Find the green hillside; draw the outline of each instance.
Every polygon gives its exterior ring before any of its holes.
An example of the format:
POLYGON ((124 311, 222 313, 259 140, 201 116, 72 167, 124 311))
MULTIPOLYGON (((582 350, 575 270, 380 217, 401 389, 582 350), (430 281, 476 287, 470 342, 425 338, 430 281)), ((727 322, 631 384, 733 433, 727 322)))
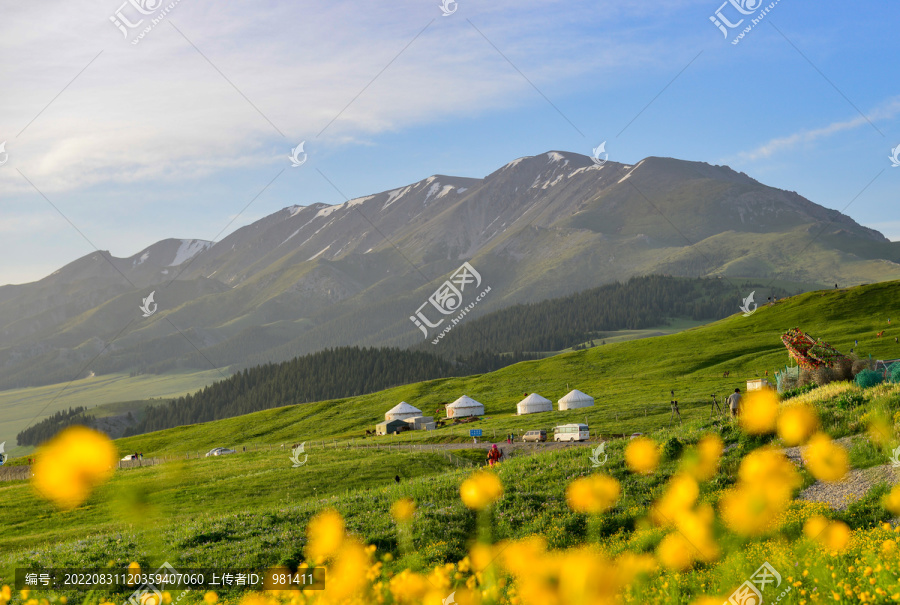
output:
MULTIPOLYGON (((485 404, 487 417, 476 425, 501 436, 510 430, 527 430, 587 419, 594 433, 619 434, 640 431, 669 422, 669 392, 674 389, 683 411, 690 416, 708 414, 711 393, 721 396, 744 386, 746 380, 783 367, 789 360, 779 335, 797 326, 848 354, 857 338, 856 354, 882 359, 900 358, 900 346, 893 340, 900 332, 900 282, 887 282, 844 290, 812 292, 764 306, 748 318, 738 314, 712 324, 667 336, 611 344, 511 366, 489 374, 422 382, 352 398, 290 406, 204 424, 188 426, 119 440, 123 449, 157 453, 209 450, 213 446, 293 442, 326 438, 355 438, 383 420, 385 411, 404 400, 431 416, 443 404, 466 394, 485 404), (594 408, 515 417, 516 404, 526 393, 537 392, 554 402, 574 387, 596 397, 594 408), (883 339, 874 336, 880 330, 886 330, 883 339)), ((407 434, 399 439, 443 441, 463 439, 466 431, 459 427, 447 427, 426 433, 407 434)))

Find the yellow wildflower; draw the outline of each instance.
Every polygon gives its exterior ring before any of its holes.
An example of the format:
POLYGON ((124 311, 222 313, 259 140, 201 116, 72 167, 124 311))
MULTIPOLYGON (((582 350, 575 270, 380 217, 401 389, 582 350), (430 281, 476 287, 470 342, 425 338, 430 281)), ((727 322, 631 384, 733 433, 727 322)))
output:
POLYGON ((847 474, 849 467, 849 459, 847 451, 833 442, 829 436, 823 433, 819 433, 810 439, 805 455, 807 467, 812 474, 819 480, 831 482, 838 481, 847 474))
POLYGON ((310 522, 307 528, 307 533, 309 541, 307 549, 309 555, 312 559, 323 560, 333 556, 340 547, 344 539, 344 520, 336 510, 326 510, 315 516, 310 522))
POLYGON ((779 404, 777 393, 769 388, 748 393, 741 401, 741 409, 739 418, 742 428, 749 434, 766 434, 775 431, 779 404))
POLYGON ((460 493, 462 501, 468 508, 476 510, 483 510, 497 501, 503 494, 503 486, 498 476, 492 472, 486 471, 479 471, 464 481, 460 488, 460 493))
POLYGON ((596 514, 605 512, 612 508, 618 502, 621 492, 621 488, 619 482, 613 478, 606 475, 599 474, 575 480, 568 487, 566 493, 567 501, 570 508, 577 512, 596 514))
POLYGON ((416 512, 416 506, 414 501, 409 498, 403 498, 393 503, 391 509, 391 513, 394 519, 398 522, 405 522, 410 520, 416 512))
POLYGON ((803 444, 815 433, 819 426, 819 418, 814 408, 808 404, 800 404, 788 407, 782 410, 778 418, 777 424, 778 434, 787 446, 791 447, 803 444))
POLYGON ((625 455, 626 466, 633 472, 640 474, 652 474, 656 469, 659 463, 660 457, 659 449, 656 443, 652 440, 646 437, 640 437, 631 440, 626 448, 625 455))
POLYGON ((39 493, 62 509, 68 510, 78 507, 87 500, 94 488, 108 479, 114 471, 117 459, 117 451, 108 437, 102 433, 80 426, 73 426, 62 431, 39 449, 33 468, 33 485, 39 493))

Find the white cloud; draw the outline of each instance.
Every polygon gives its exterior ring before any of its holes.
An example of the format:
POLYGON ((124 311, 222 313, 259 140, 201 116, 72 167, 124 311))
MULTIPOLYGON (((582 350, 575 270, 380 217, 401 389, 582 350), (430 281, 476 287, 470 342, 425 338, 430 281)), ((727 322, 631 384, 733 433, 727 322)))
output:
POLYGON ((860 116, 844 121, 834 122, 820 128, 801 131, 787 136, 774 138, 751 150, 738 153, 738 159, 746 161, 754 161, 768 158, 775 154, 792 149, 799 145, 815 142, 820 139, 829 137, 838 133, 869 125, 879 120, 888 120, 900 115, 900 97, 895 97, 869 113, 866 117, 860 116))
MULTIPOLYGON (((507 107, 532 94, 528 84, 465 20, 470 17, 539 86, 560 87, 598 69, 660 61, 646 44, 630 41, 627 31, 611 32, 600 54, 593 35, 563 33, 586 24, 573 22, 571 3, 530 0, 505 0, 485 5, 464 3, 454 17, 441 18, 437 0, 426 3, 405 0, 398 5, 361 8, 360 3, 262 2, 255 5, 183 1, 136 46, 130 45, 108 19, 121 2, 55 1, 40 4, 14 4, 6 8, 0 32, 7 47, 18 49, 16 62, 7 62, 1 84, 9 107, 0 120, 0 132, 18 133, 59 93, 58 97, 19 136, 7 135, 11 167, 21 169, 43 192, 63 191, 106 183, 132 183, 154 179, 184 179, 204 176, 229 168, 282 161, 282 154, 301 140, 315 139, 318 146, 333 146, 399 128, 507 107), (431 25, 341 115, 319 139, 318 134, 432 19, 431 25), (225 80, 166 20, 177 26, 234 85, 225 80)), ((614 3, 584 3, 586 19, 607 20, 631 14, 614 3)), ((28 191, 29 186, 12 170, 0 171, 0 189, 8 193, 28 191)), ((126 14, 136 15, 128 4, 126 14)))

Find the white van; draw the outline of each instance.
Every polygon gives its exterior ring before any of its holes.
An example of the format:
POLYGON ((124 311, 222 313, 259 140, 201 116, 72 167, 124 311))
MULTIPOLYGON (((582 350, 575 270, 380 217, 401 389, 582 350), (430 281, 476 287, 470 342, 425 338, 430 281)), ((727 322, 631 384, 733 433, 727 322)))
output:
POLYGON ((589 427, 585 424, 570 424, 566 425, 558 426, 554 428, 554 441, 558 442, 565 441, 584 441, 589 439, 589 427))

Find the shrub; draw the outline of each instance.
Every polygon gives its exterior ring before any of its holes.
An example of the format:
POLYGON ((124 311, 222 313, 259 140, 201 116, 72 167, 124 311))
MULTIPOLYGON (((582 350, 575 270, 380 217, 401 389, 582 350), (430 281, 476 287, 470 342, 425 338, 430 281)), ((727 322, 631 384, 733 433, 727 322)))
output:
POLYGON ((795 388, 787 390, 781 394, 783 400, 784 400, 799 396, 818 388, 816 384, 810 383, 804 386, 795 388))
POLYGON ((853 409, 865 403, 866 399, 862 394, 858 393, 847 392, 838 397, 835 403, 836 407, 843 410, 848 410, 853 409))
POLYGON ((890 368, 890 379, 892 383, 900 383, 900 363, 894 363, 890 368))
POLYGON ((879 385, 883 382, 883 377, 882 373, 869 369, 864 369, 857 374, 855 379, 858 386, 862 388, 868 388, 879 385))
POLYGON ((664 457, 668 460, 675 460, 680 456, 683 450, 684 446, 681 441, 673 437, 665 443, 663 451, 664 457))

